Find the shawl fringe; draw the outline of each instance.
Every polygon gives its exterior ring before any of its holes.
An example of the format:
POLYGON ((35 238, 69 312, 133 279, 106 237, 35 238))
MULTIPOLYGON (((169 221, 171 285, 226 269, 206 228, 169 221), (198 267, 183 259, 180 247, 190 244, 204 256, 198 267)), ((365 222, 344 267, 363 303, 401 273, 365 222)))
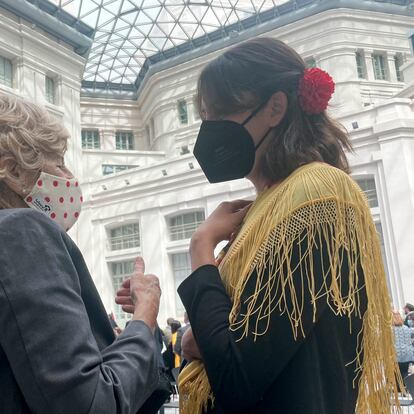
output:
MULTIPOLYGON (((392 315, 378 236, 365 195, 346 173, 325 164, 312 163, 297 170, 281 184, 260 194, 253 204, 237 237, 220 265, 220 275, 233 304, 229 318, 230 330, 239 333, 239 341, 252 334, 255 339, 267 333, 272 312, 289 317, 294 338, 305 337, 302 321, 303 293, 305 282, 311 298, 314 323, 316 319, 318 305, 323 299, 335 315, 349 318, 351 331, 351 317, 362 318, 362 329, 359 333, 355 360, 348 363, 355 364, 355 374, 354 387, 358 381, 357 414, 385 414, 401 412, 398 401, 398 387, 404 388, 396 359, 392 328, 392 315), (315 245, 323 245, 329 260, 328 268, 323 268, 323 286, 316 286, 313 272, 314 250, 315 245), (299 262, 294 269, 290 265, 294 243, 304 234, 307 238, 307 248, 300 252, 299 262), (250 277, 254 271, 258 274, 254 293, 241 304, 241 296, 250 277), (368 301, 367 308, 363 315, 360 308, 361 282, 365 290, 368 301), (301 278, 301 289, 295 290, 293 275, 299 274, 301 278), (349 272, 345 275, 341 273, 345 253, 349 272), (358 267, 362 268, 364 281, 359 281, 358 267), (343 288, 343 278, 347 278, 346 293, 343 288), (241 305, 246 312, 240 314, 241 305)), ((180 414, 201 414, 214 399, 202 361, 195 361, 188 364, 180 375, 180 414)))

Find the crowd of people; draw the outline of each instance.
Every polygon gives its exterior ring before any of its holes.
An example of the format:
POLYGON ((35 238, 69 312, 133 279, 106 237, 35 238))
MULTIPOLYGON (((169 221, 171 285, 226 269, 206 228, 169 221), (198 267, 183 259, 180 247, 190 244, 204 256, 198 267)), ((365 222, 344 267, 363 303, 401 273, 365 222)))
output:
MULTIPOLYGON (((171 381, 176 381, 171 371, 175 368, 180 368, 182 363, 186 360, 184 352, 182 348, 182 339, 184 334, 190 326, 188 316, 186 312, 184 312, 183 319, 183 324, 178 320, 171 317, 167 318, 166 326, 163 330, 157 326, 154 332, 158 346, 159 353, 161 356, 159 366, 165 369, 171 381)), ((113 313, 109 313, 108 317, 115 336, 121 335, 123 331, 118 325, 113 313)), ((128 327, 129 321, 126 324, 128 327)))

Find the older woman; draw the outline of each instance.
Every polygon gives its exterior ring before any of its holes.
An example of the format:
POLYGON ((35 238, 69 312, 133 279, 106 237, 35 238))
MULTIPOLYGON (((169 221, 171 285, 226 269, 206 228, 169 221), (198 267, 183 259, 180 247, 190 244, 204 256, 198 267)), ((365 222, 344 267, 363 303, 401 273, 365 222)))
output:
POLYGON ((115 338, 105 310, 80 252, 65 231, 74 224, 80 213, 82 196, 78 182, 66 166, 63 159, 69 137, 67 131, 44 111, 30 103, 0 94, 0 328, 0 405, 2 414, 30 413, 60 414, 109 413, 136 413, 158 384, 157 357, 153 334, 159 305, 160 291, 157 277, 144 274, 144 262, 138 258, 135 274, 124 288, 132 299, 126 309, 133 313, 133 320, 119 337, 115 338))

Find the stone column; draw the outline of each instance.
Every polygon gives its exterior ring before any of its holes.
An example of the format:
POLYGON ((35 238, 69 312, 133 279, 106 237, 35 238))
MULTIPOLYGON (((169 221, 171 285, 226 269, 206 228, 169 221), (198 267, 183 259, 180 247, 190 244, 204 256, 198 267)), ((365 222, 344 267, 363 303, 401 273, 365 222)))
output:
POLYGON ((397 77, 395 63, 395 53, 393 53, 387 52, 385 56, 385 61, 387 64, 386 70, 388 75, 387 79, 391 82, 395 82, 394 83, 398 82, 397 77))
POLYGON ((378 123, 374 125, 374 132, 378 137, 380 149, 384 185, 382 190, 385 194, 388 206, 388 214, 386 219, 391 230, 390 239, 394 243, 395 259, 394 269, 390 269, 390 277, 398 278, 396 285, 400 285, 401 292, 393 292, 393 296, 399 296, 400 304, 404 301, 411 301, 414 297, 414 257, 413 253, 414 239, 414 117, 409 100, 401 100, 390 105, 378 108, 377 119, 378 123))
POLYGON ((360 81, 357 76, 356 69, 355 50, 352 48, 337 48, 329 51, 318 56, 317 63, 320 68, 327 71, 332 77, 336 84, 334 96, 330 103, 332 111, 334 116, 338 116, 350 112, 362 110, 362 103, 360 89, 360 81))
POLYGON ((364 50, 365 63, 366 69, 367 79, 371 81, 375 80, 375 76, 374 72, 373 61, 372 54, 373 56, 373 50, 367 49, 364 50))
POLYGON ((103 150, 112 151, 116 149, 115 136, 115 129, 110 128, 106 128, 100 131, 101 137, 101 149, 103 150))

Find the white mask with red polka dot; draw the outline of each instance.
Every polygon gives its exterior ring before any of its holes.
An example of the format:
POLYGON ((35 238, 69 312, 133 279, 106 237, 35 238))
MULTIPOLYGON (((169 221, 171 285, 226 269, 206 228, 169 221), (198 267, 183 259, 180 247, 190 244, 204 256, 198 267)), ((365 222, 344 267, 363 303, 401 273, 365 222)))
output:
POLYGON ((67 231, 73 226, 78 219, 83 201, 82 193, 77 178, 67 179, 52 175, 42 172, 29 195, 25 197, 24 201, 32 208, 41 211, 67 231))

